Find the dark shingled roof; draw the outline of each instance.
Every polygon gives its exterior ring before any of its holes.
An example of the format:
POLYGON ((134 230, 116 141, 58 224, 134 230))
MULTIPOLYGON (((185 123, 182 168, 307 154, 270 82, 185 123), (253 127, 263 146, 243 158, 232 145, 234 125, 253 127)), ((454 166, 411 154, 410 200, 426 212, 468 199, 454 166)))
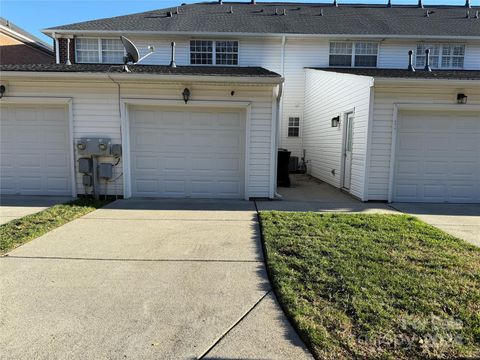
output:
MULTIPOLYGON (((175 68, 163 65, 128 65, 130 72, 136 74, 173 75, 213 76, 248 77, 260 77, 277 78, 282 77, 278 74, 260 67, 232 67, 210 66, 179 66, 175 68)), ((0 71, 48 72, 79 73, 122 73, 122 65, 98 64, 74 64, 70 65, 60 64, 32 64, 28 65, 0 65, 0 71)))
POLYGON ((392 78, 424 79, 441 79, 464 80, 480 80, 480 71, 472 70, 434 70, 430 72, 418 69, 414 72, 404 69, 380 69, 344 68, 310 68, 312 69, 333 72, 348 74, 367 76, 373 77, 392 78))
POLYGON ((238 3, 230 3, 206 2, 179 6, 177 11, 176 7, 151 11, 129 15, 89 21, 54 27, 46 30, 69 30, 73 32, 90 31, 119 31, 188 32, 243 33, 308 34, 397 35, 448 36, 469 36, 480 37, 480 19, 473 18, 479 7, 470 8, 470 18, 465 17, 467 9, 463 6, 427 6, 423 9, 413 5, 395 5, 391 7, 384 5, 340 4, 337 8, 330 3, 259 3, 255 5, 248 2, 238 3), (425 16, 427 10, 431 13, 425 16), (282 15, 285 9, 286 15, 282 15), (172 15, 168 16, 169 11, 172 15))

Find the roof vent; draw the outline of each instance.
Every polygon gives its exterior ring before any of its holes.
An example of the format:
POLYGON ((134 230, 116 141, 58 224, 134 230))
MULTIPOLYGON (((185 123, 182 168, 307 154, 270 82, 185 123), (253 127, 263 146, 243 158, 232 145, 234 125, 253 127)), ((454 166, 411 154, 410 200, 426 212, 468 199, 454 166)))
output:
POLYGON ((253 5, 256 5, 256 0, 251 0, 251 4, 253 5))
POLYGON ((223 5, 223 0, 219 0, 218 3, 218 4, 223 5))
POLYGON ((323 8, 321 9, 320 10, 320 14, 318 15, 323 16, 324 16, 324 12, 323 8))
POLYGON ((275 11, 275 15, 276 15, 280 14, 278 12, 278 8, 276 8, 275 11))
POLYGON ((179 14, 179 7, 177 6, 174 14, 179 14))
POLYGON ((283 14, 281 15, 286 16, 286 10, 285 7, 283 10, 283 14))
POLYGON ((430 66, 430 49, 426 49, 425 51, 426 57, 424 70, 429 72, 433 71, 432 70, 430 66))
POLYGON ((173 15, 171 11, 168 11, 167 13, 167 17, 172 17, 173 15))
POLYGON ((233 6, 230 6, 230 10, 229 13, 232 14, 233 14, 233 6))
POLYGON ((388 0, 387 7, 392 7, 391 0, 388 0))
POLYGON ((423 1, 422 0, 418 0, 418 7, 420 8, 424 8, 423 1))
POLYGON ((409 56, 409 60, 408 71, 415 72, 415 69, 413 65, 413 51, 411 50, 409 50, 408 54, 409 56))
POLYGON ((476 10, 476 12, 474 18, 477 19, 479 18, 479 10, 476 10))
POLYGON ((430 13, 430 11, 428 10, 426 10, 425 15, 425 17, 429 17, 430 13))
POLYGON ((333 0, 333 6, 338 7, 338 5, 337 0, 333 0))
POLYGON ((466 12, 466 17, 467 19, 470 18, 470 11, 468 8, 466 12))
POLYGON ((470 0, 466 0, 465 7, 470 8, 471 8, 470 0))
POLYGON ((171 42, 171 58, 170 67, 172 68, 176 68, 175 54, 176 50, 176 44, 175 42, 171 42))

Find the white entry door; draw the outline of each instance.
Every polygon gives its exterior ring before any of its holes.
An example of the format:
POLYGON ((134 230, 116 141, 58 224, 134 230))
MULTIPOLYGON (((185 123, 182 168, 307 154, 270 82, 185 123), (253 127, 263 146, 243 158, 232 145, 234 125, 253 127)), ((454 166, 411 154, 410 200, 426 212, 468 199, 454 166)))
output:
POLYGON ((347 113, 344 119, 344 149, 343 154, 344 158, 343 179, 343 188, 348 189, 349 191, 351 184, 351 177, 352 159, 353 137, 353 126, 354 116, 352 111, 351 113, 347 113))
POLYGON ((152 197, 211 198, 232 198, 239 199, 244 197, 245 157, 245 114, 240 111, 208 109, 185 110, 172 108, 132 107, 130 111, 130 135, 131 151, 132 197, 152 197))
POLYGON ((427 202, 480 203, 480 113, 469 111, 459 112, 403 111, 399 114, 393 197, 393 201, 414 202, 427 202))
POLYGON ((65 106, 41 105, 15 105, 1 105, 0 110, 0 194, 39 195, 71 195, 71 190, 69 136, 65 106))

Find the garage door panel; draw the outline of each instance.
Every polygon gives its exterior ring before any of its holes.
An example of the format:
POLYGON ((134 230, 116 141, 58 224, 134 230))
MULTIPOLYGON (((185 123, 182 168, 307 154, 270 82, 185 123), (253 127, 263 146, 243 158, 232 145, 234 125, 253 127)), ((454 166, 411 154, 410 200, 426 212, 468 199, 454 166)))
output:
MULTIPOLYGON (((134 118, 130 125, 132 153, 132 188, 133 196, 223 198, 243 198, 244 178, 244 144, 245 132, 244 121, 238 112, 201 110, 187 111, 158 109, 154 111, 155 127, 150 122, 146 130, 141 123, 134 118), (150 141, 142 142, 143 135, 155 139, 155 145, 150 141), (148 162, 154 162, 158 166, 151 166, 148 162)), ((130 117, 136 117, 139 111, 134 108, 130 117)))
POLYGON ((398 136, 395 164, 395 172, 393 196, 393 201, 426 202, 452 202, 463 203, 480 202, 480 114, 475 112, 459 115, 447 112, 401 112, 399 117, 398 136))
POLYGON ((68 141, 68 125, 64 106, 24 105, 3 105, 0 114, 1 140, 0 169, 2 173, 0 191, 5 194, 44 195, 66 195, 70 194, 71 181, 70 176, 70 161, 68 141))

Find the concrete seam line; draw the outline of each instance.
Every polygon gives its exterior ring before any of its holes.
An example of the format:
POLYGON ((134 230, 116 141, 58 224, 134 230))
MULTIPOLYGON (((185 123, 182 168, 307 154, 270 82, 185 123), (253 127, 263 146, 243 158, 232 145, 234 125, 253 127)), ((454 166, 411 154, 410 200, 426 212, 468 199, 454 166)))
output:
POLYGON ((254 219, 249 220, 235 219, 180 219, 158 218, 146 218, 142 219, 138 218, 131 218, 127 219, 113 218, 82 217, 75 220, 97 220, 120 221, 127 221, 125 220, 132 221, 181 221, 200 222, 198 221, 207 222, 254 222, 254 219))
POLYGON ((227 335, 238 325, 255 309, 266 296, 270 294, 271 290, 270 288, 259 300, 257 300, 255 304, 243 315, 214 342, 204 353, 200 355, 197 359, 198 360, 204 359, 227 335))
POLYGON ((0 257, 0 259, 21 259, 44 260, 64 260, 87 261, 105 261, 128 262, 200 262, 223 263, 263 263, 263 260, 240 260, 230 259, 232 260, 224 259, 158 259, 148 259, 134 258, 130 259, 124 258, 97 258, 65 257, 43 256, 19 256, 6 254, 0 257))

